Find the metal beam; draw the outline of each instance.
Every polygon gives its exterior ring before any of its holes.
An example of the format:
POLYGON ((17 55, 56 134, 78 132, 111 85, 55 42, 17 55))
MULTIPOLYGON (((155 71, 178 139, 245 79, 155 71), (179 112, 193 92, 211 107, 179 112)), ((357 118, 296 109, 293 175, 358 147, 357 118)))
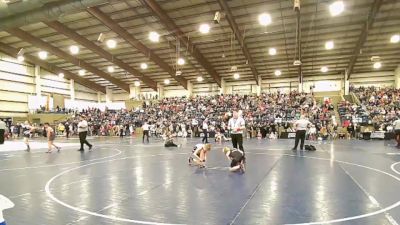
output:
POLYGON ((359 54, 367 38, 368 33, 369 29, 371 29, 375 20, 376 15, 378 12, 383 2, 383 0, 374 0, 374 1, 369 12, 368 17, 363 26, 362 31, 359 37, 359 39, 354 49, 352 56, 345 72, 347 75, 347 79, 350 79, 350 77, 352 73, 359 54))
MULTIPOLYGON (((26 54, 24 56, 26 61, 30 63, 38 65, 43 68, 52 73, 55 74, 63 73, 65 78, 70 79, 72 79, 78 83, 90 89, 104 93, 106 92, 105 87, 99 85, 94 82, 77 75, 74 74, 66 70, 60 68, 52 64, 48 63, 33 56, 26 54)), ((0 51, 10 56, 15 58, 17 55, 19 50, 0 42, 0 51)))
POLYGON ((166 27, 169 32, 176 34, 176 38, 188 49, 193 58, 195 58, 200 65, 202 66, 218 85, 221 88, 221 78, 217 72, 199 50, 195 46, 186 36, 175 23, 167 14, 158 4, 155 0, 142 0, 142 3, 146 5, 159 19, 162 24, 166 27))
POLYGON ((295 2, 294 9, 296 13, 296 51, 295 49, 296 54, 296 58, 300 63, 300 65, 298 65, 298 72, 299 82, 302 86, 303 82, 302 61, 302 53, 301 42, 302 44, 301 35, 301 21, 300 4, 300 0, 299 0, 297 5, 296 6, 296 1, 293 2, 295 2))
POLYGON ((65 25, 57 21, 51 22, 45 22, 45 24, 53 29, 69 38, 102 57, 102 58, 106 59, 121 68, 128 72, 132 75, 136 77, 140 80, 145 84, 157 92, 157 83, 151 79, 145 76, 139 71, 133 68, 119 59, 114 57, 114 56, 91 41, 87 39, 65 25))
POLYGON ((173 78, 181 85, 187 90, 187 81, 184 77, 180 76, 176 76, 175 70, 171 66, 158 56, 150 49, 143 44, 129 33, 123 28, 110 18, 107 14, 103 13, 100 9, 94 7, 87 9, 88 12, 117 34, 147 57, 162 69, 170 74, 172 78, 173 78))
POLYGON ((235 35, 235 36, 239 43, 245 57, 251 70, 257 85, 259 85, 258 72, 253 62, 253 60, 249 51, 245 43, 244 44, 244 39, 235 20, 226 0, 218 0, 218 2, 222 10, 224 10, 228 22, 235 35))
POLYGON ((34 36, 29 33, 17 28, 7 30, 7 32, 36 47, 40 48, 65 60, 90 72, 112 83, 123 90, 127 91, 129 94, 130 90, 129 85, 122 81, 100 70, 86 62, 79 59, 57 48, 34 36))

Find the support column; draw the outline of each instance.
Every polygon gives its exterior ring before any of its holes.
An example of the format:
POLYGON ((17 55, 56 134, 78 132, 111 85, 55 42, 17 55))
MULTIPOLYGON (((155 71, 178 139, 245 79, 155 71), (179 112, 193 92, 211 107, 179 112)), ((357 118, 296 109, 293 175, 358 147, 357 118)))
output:
POLYGON ((99 90, 97 93, 97 102, 100 103, 101 103, 101 94, 102 94, 99 90))
POLYGON ((107 87, 106 90, 106 103, 111 103, 113 98, 113 93, 111 88, 107 87))
POLYGON ((191 83, 188 79, 187 84, 187 97, 191 97, 193 94, 193 86, 192 81, 191 83))
POLYGON ((344 95, 349 95, 349 86, 350 88, 349 84, 348 75, 349 74, 345 73, 344 86, 344 95))
POLYGON ((160 99, 164 98, 164 86, 160 84, 158 84, 158 98, 160 99))
POLYGON ((129 98, 132 99, 139 99, 140 97, 141 88, 140 86, 130 85, 130 91, 129 98))
POLYGON ((261 89, 262 83, 262 79, 260 75, 258 78, 258 85, 256 87, 256 92, 257 96, 260 96, 262 91, 262 87, 261 89))
POLYGON ((303 82, 299 82, 298 88, 298 92, 301 93, 303 92, 303 82))
POLYGON ((399 65, 394 72, 395 80, 395 88, 398 88, 396 89, 400 88, 400 65, 399 65))
POLYGON ((40 71, 40 67, 39 65, 35 65, 34 73, 35 77, 35 82, 36 86, 35 91, 36 89, 36 94, 37 96, 41 96, 41 82, 40 71))
POLYGON ((70 97, 71 101, 74 101, 75 99, 75 88, 74 81, 72 78, 70 81, 70 97))
POLYGON ((220 94, 226 94, 226 83, 224 79, 222 77, 221 82, 220 94))

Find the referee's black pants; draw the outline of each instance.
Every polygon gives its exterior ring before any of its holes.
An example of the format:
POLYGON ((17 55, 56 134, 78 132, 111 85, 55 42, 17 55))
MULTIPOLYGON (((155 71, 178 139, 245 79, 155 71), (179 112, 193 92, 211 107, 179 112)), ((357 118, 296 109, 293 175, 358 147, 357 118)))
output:
POLYGON ((145 136, 148 144, 149 142, 149 130, 143 130, 143 135, 142 140, 143 144, 145 140, 145 136))
POLYGON ((231 138, 232 142, 234 148, 238 149, 238 146, 240 150, 244 152, 243 143, 243 138, 242 134, 231 134, 231 138))
POLYGON ((208 143, 208 133, 207 129, 203 129, 203 133, 204 135, 202 141, 202 143, 208 143))
POLYGON ((297 131, 296 132, 295 141, 295 145, 293 149, 296 150, 298 146, 299 140, 301 140, 300 149, 303 150, 304 148, 304 143, 306 134, 306 130, 299 130, 297 131))
POLYGON ((82 150, 83 152, 84 148, 84 144, 88 145, 89 147, 93 146, 86 140, 87 134, 89 132, 85 131, 83 132, 79 132, 80 146, 81 144, 80 150, 82 150))

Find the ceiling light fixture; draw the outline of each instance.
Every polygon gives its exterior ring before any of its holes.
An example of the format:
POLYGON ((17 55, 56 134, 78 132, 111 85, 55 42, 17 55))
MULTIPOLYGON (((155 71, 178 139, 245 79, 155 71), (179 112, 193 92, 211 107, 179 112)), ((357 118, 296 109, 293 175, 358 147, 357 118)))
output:
POLYGON ((321 68, 321 72, 325 73, 328 72, 328 67, 324 66, 322 67, 321 68))
POLYGON ((40 51, 38 54, 39 58, 43 60, 47 59, 48 55, 49 54, 45 51, 40 51))
POLYGON ((134 84, 137 88, 138 87, 140 86, 140 81, 135 81, 134 84))
POLYGON ((275 70, 274 74, 276 75, 274 76, 280 76, 281 75, 281 71, 279 70, 275 70))
POLYGON ((179 58, 177 61, 178 65, 184 65, 185 64, 185 60, 183 58, 179 58))
POLYGON ((394 34, 396 35, 391 36, 390 42, 393 43, 399 43, 400 39, 400 35, 398 34, 394 34))
POLYGON ((60 78, 64 78, 64 73, 59 73, 58 76, 60 78))
POLYGON ((69 49, 71 54, 74 55, 78 54, 80 50, 78 46, 74 45, 71 45, 69 49))
POLYGON ((108 65, 107 70, 109 73, 113 73, 115 70, 113 66, 109 66, 108 65))
POLYGON ((334 48, 334 42, 332 41, 327 41, 325 44, 325 48, 328 50, 330 50, 334 48))
POLYGON ((203 78, 204 77, 201 76, 197 77, 197 81, 200 82, 204 81, 203 80, 203 78))
POLYGON ((17 61, 19 62, 23 62, 25 60, 24 56, 20 55, 18 56, 17 57, 17 61))
POLYGON ((82 69, 78 71, 78 73, 80 76, 84 76, 86 73, 86 71, 82 69))
POLYGON ((376 69, 380 69, 382 65, 381 62, 376 62, 373 64, 373 68, 376 69))
POLYGON ((272 20, 270 15, 267 13, 263 13, 258 16, 258 20, 260 24, 260 25, 265 26, 269 26, 267 25, 271 24, 272 20))
POLYGON ((117 43, 114 39, 110 39, 106 41, 106 44, 108 48, 112 49, 116 48, 117 44, 117 43))
POLYGON ((140 66, 140 68, 144 70, 148 68, 148 65, 145 63, 141 63, 140 66))
POLYGON ((159 39, 160 35, 156 32, 153 31, 149 33, 149 37, 150 41, 155 42, 159 42, 159 39))
POLYGON ((234 79, 239 79, 240 78, 240 74, 238 73, 234 73, 233 75, 234 79))
POLYGON ((277 54, 277 50, 274 48, 269 48, 269 55, 276 55, 277 54))
POLYGON ((210 29, 210 26, 207 24, 201 24, 199 28, 199 30, 202 34, 206 34, 209 33, 210 29))
POLYGON ((164 82, 164 84, 168 85, 169 83, 170 85, 170 80, 169 79, 165 79, 164 82))
POLYGON ((337 16, 343 12, 344 10, 344 5, 343 1, 337 1, 333 3, 329 6, 329 9, 331 16, 337 16))

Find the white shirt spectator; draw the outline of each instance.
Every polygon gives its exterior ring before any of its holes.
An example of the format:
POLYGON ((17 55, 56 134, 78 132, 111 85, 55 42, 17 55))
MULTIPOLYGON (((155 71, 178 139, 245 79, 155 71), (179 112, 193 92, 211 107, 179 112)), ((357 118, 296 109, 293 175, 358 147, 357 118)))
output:
POLYGON ((208 130, 208 126, 207 122, 203 122, 202 129, 204 130, 208 130))
POLYGON ((6 129, 6 125, 4 121, 0 120, 0 130, 5 130, 6 129))
POLYGON ((83 132, 87 132, 88 130, 88 124, 86 120, 83 120, 79 122, 78 125, 78 133, 83 132))
POLYGON ((394 129, 396 130, 400 130, 400 119, 396 119, 398 120, 394 121, 393 126, 394 124, 394 129))
POLYGON ((148 131, 149 129, 149 125, 146 123, 145 122, 142 126, 143 131, 148 131))

